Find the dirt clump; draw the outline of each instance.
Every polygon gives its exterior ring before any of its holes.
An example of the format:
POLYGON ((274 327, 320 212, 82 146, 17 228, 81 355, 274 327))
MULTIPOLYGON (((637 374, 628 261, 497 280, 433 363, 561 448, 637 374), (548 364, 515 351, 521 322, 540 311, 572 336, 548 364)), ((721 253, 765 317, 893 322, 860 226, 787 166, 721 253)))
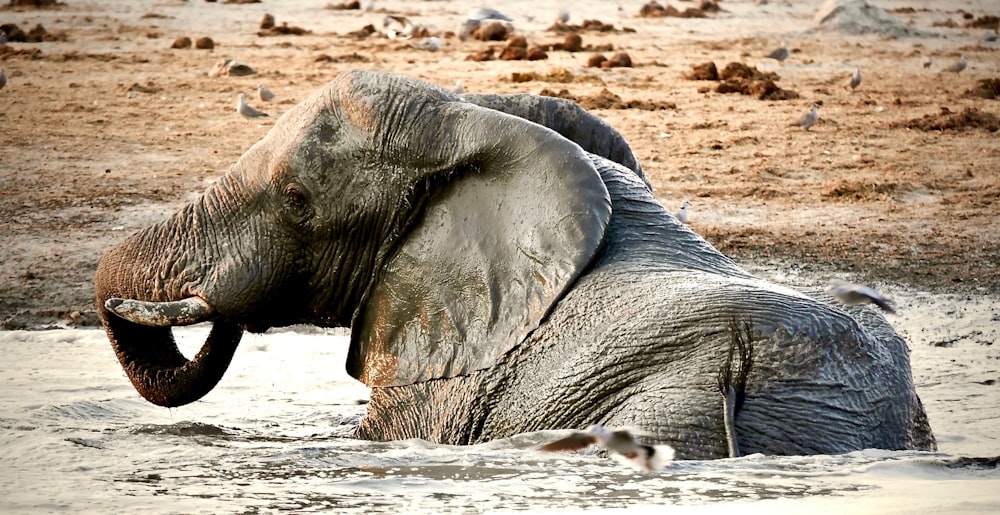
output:
POLYGON ((263 30, 267 30, 273 28, 275 25, 275 19, 273 15, 268 13, 265 13, 261 20, 259 28, 263 30))
POLYGON ((964 24, 966 28, 976 28, 991 29, 1000 31, 1000 17, 993 15, 985 15, 964 24))
POLYGON ((63 42, 68 41, 68 35, 63 31, 58 31, 48 32, 41 24, 37 24, 32 28, 26 32, 15 24, 4 24, 0 26, 0 30, 6 33, 8 42, 38 43, 45 42, 63 42))
POLYGON ((575 74, 565 68, 554 68, 545 73, 531 72, 513 72, 510 77, 510 82, 515 83, 520 83, 536 81, 540 82, 559 83, 580 83, 601 85, 605 84, 599 77, 587 74, 575 74))
POLYGON ((984 129, 990 132, 997 132, 1000 128, 1000 118, 991 113, 982 111, 974 107, 967 107, 960 112, 951 111, 948 107, 941 107, 939 112, 935 114, 929 114, 922 117, 902 122, 891 123, 889 127, 915 129, 926 131, 963 131, 977 129, 984 129))
POLYGON ((288 25, 287 22, 282 22, 281 25, 277 25, 273 26, 268 29, 256 32, 259 37, 266 37, 290 35, 294 35, 299 36, 312 33, 311 31, 301 27, 288 25))
POLYGON ((682 11, 670 5, 664 6, 654 1, 649 2, 641 7, 639 13, 639 17, 650 18, 670 17, 685 18, 704 18, 708 17, 708 13, 716 13, 721 11, 721 8, 716 1, 704 0, 697 8, 693 7, 686 8, 682 11))
POLYGON ((885 183, 874 181, 839 179, 829 186, 827 190, 822 193, 824 197, 843 200, 864 201, 881 201, 890 200, 894 194, 903 192, 908 189, 906 186, 895 183, 885 183))
POLYGON ((689 80, 694 80, 717 81, 721 79, 717 68, 714 62, 710 61, 705 63, 694 65, 691 72, 685 75, 685 78, 689 80))
POLYGON ((54 0, 10 0, 10 6, 35 7, 47 7, 59 5, 64 5, 54 0))
POLYGON ((351 0, 353 1, 334 4, 327 4, 324 9, 333 10, 360 10, 361 8, 360 2, 357 0, 351 0))
POLYGON ((588 19, 583 21, 580 25, 569 24, 557 21, 545 30, 552 31, 550 32, 565 33, 593 32, 608 33, 635 33, 634 29, 624 27, 620 30, 615 29, 614 25, 595 19, 588 19))
POLYGON ((672 102, 664 102, 640 100, 633 100, 625 101, 618 95, 605 88, 599 94, 588 96, 578 96, 571 94, 567 89, 562 89, 557 92, 549 89, 543 89, 538 95, 567 99, 575 102, 585 109, 636 109, 650 111, 676 109, 676 104, 672 102))
MULTIPOLYGON (((774 101, 801 98, 797 92, 780 88, 776 83, 779 79, 778 75, 773 72, 764 72, 740 62, 731 62, 719 73, 714 62, 706 62, 693 67, 691 72, 684 76, 689 80, 719 80, 719 84, 715 87, 715 91, 722 94, 737 93, 762 100, 774 101)), ((700 88, 699 92, 708 92, 711 88, 700 88)))
POLYGON ((353 37, 359 39, 363 39, 377 32, 377 30, 373 24, 368 24, 360 29, 353 31, 347 33, 348 36, 353 37))
POLYGON ((986 79, 980 79, 976 87, 965 92, 965 96, 972 97, 976 97, 986 99, 996 99, 1000 94, 1000 78, 988 78, 986 79))
POLYGON ((496 50, 492 47, 488 47, 488 48, 480 50, 466 56, 465 60, 478 62, 496 60, 496 50))

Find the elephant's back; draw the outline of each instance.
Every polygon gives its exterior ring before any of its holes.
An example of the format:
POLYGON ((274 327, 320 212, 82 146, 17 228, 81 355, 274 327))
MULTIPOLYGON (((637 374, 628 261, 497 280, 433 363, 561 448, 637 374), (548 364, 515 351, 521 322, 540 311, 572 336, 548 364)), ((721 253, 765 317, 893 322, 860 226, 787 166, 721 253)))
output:
POLYGON ((722 424, 719 375, 730 356, 734 327, 750 323, 753 354, 744 393, 746 400, 736 422, 745 452, 780 454, 840 453, 865 448, 927 448, 934 445, 921 405, 914 391, 905 343, 895 334, 874 336, 847 312, 793 290, 758 280, 693 271, 653 270, 624 266, 603 268, 582 278, 525 344, 532 357, 515 366, 533 368, 543 384, 521 385, 537 401, 556 401, 578 406, 574 412, 560 414, 572 428, 597 423, 642 426, 676 445, 683 438, 695 457, 716 456, 726 448, 712 424, 722 424), (701 430, 678 433, 679 421, 672 417, 691 417, 702 419, 701 430), (570 382, 579 384, 577 391, 557 388, 570 382))

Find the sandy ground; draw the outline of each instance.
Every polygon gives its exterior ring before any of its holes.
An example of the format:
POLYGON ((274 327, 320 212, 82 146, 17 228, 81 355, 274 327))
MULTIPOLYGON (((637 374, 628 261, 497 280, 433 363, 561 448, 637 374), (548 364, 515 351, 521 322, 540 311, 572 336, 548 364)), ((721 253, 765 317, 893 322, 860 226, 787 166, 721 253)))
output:
MULTIPOLYGON (((40 23, 54 41, 9 43, 0 49, 0 64, 10 79, 0 99, 0 328, 95 324, 92 278, 102 252, 129 233, 163 218, 203 190, 268 130, 274 121, 247 122, 233 110, 238 92, 252 93, 261 81, 279 95, 271 104, 252 100, 257 108, 278 116, 343 70, 359 68, 399 72, 451 87, 460 79, 467 92, 558 92, 562 90, 586 103, 606 91, 638 107, 595 109, 630 141, 664 205, 674 211, 684 199, 692 200, 691 226, 727 254, 754 268, 807 270, 815 277, 836 275, 891 288, 904 285, 923 290, 975 295, 1000 294, 1000 145, 995 121, 943 116, 960 127, 942 130, 906 127, 914 120, 973 109, 980 118, 1000 112, 998 101, 966 95, 980 80, 999 78, 1000 43, 983 41, 983 28, 964 27, 975 18, 1000 14, 1000 2, 875 1, 907 26, 933 35, 890 37, 839 30, 811 30, 820 2, 720 1, 723 11, 702 19, 638 17, 642 1, 600 2, 581 7, 555 1, 508 1, 503 8, 531 45, 562 43, 565 34, 547 30, 561 7, 570 7, 570 25, 597 18, 616 30, 580 32, 584 46, 607 46, 630 54, 633 68, 587 68, 591 52, 548 51, 548 60, 469 62, 467 55, 505 44, 444 37, 441 51, 429 52, 378 33, 362 38, 347 35, 370 23, 380 30, 386 12, 404 14, 436 33, 455 30, 478 1, 376 1, 375 12, 328 9, 326 0, 235 5, 200 1, 89 2, 68 0, 54 8, 0 8, 0 24, 12 23, 27 31, 40 23), (779 75, 778 86, 799 93, 795 100, 769 100, 714 92, 718 82, 687 80, 691 67, 709 61, 721 68, 734 60, 779 75), (207 73, 224 57, 244 61, 259 72, 247 77, 212 77, 207 73), (266 37, 256 34, 265 12, 310 34, 266 37), (213 38, 214 50, 171 49, 172 42, 181 36, 213 38), (820 122, 809 131, 789 126, 815 102, 820 103, 820 122), (784 40, 793 52, 783 64, 763 57, 784 40), (970 66, 959 75, 939 71, 965 54, 970 66), (865 76, 857 91, 845 87, 855 65, 865 76), (538 75, 528 82, 512 81, 513 73, 538 75), (920 65, 923 55, 934 59, 929 70, 920 65)), ((681 10, 695 3, 672 1, 681 10)))

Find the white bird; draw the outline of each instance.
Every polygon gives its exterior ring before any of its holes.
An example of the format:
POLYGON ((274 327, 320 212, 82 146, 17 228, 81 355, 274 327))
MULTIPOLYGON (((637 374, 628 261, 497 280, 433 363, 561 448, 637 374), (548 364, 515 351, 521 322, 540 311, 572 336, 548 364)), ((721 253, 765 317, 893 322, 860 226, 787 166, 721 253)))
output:
POLYGON ((856 89, 860 84, 862 80, 862 76, 859 67, 857 67, 854 73, 850 79, 849 86, 852 89, 856 89))
POLYGON ((567 9, 563 8, 559 12, 556 19, 556 23, 564 24, 568 22, 570 18, 570 13, 567 9))
POLYGON ((852 306, 866 304, 875 304, 884 311, 888 313, 895 313, 892 302, 870 287, 855 284, 839 279, 832 279, 827 289, 839 302, 847 306, 852 306))
POLYGON ((413 43, 413 46, 417 48, 433 52, 440 50, 442 46, 442 39, 437 36, 431 36, 433 37, 424 38, 413 43))
POLYGON ((819 105, 815 103, 811 105, 809 112, 807 112, 801 120, 793 125, 802 127, 804 130, 808 131, 818 120, 818 111, 819 105))
POLYGON ((273 100, 276 96, 274 93, 261 83, 258 83, 257 86, 259 98, 263 101, 267 102, 273 100))
POLYGON ((270 115, 259 111, 250 106, 246 102, 246 95, 240 92, 236 108, 238 113, 248 120, 260 117, 267 117, 270 115))
POLYGON ((922 59, 922 67, 926 69, 931 67, 932 63, 932 58, 929 56, 923 56, 922 59))
POLYGON ((387 37, 391 39, 408 39, 412 37, 416 27, 407 17, 399 15, 390 15, 383 17, 383 26, 386 30, 387 37))
POLYGON ((4 69, 0 67, 0 89, 2 89, 6 86, 7 82, 7 76, 4 69))
POLYGON ((997 41, 998 37, 997 31, 993 29, 986 29, 984 36, 984 40, 987 42, 992 42, 997 41))
POLYGON ((959 61, 944 69, 943 71, 949 72, 953 72, 957 74, 964 70, 967 66, 967 60, 965 55, 962 55, 959 61))
POLYGON ((543 445, 540 450, 548 452, 578 450, 583 449, 592 445, 597 445, 605 449, 611 457, 622 463, 641 471, 648 472, 657 472, 673 459, 675 453, 672 447, 665 445, 659 445, 653 446, 639 443, 630 431, 623 429, 614 430, 605 428, 599 425, 592 425, 586 432, 579 431, 556 441, 543 445))
POLYGON ((688 223, 688 217, 689 213, 688 208, 691 204, 690 200, 685 200, 681 205, 677 213, 676 218, 682 223, 688 223))
POLYGON ((766 57, 774 59, 780 62, 786 60, 790 55, 790 51, 787 47, 785 43, 783 42, 781 47, 775 49, 770 52, 766 57))
POLYGON ((514 20, 494 9, 486 7, 482 7, 469 15, 468 19, 477 21, 496 20, 511 22, 514 20))
POLYGON ((452 91, 457 95, 461 95, 464 94, 464 88, 463 83, 461 79, 458 79, 452 91))

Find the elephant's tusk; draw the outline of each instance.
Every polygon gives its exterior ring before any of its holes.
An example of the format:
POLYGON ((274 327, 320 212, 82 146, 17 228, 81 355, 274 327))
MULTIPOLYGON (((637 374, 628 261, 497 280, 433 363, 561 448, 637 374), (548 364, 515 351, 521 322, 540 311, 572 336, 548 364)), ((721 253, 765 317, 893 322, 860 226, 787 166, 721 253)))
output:
POLYGON ((177 301, 165 302, 150 302, 118 298, 110 298, 105 303, 105 307, 119 316, 137 324, 156 327, 166 327, 190 325, 208 320, 214 312, 214 308, 203 298, 196 296, 177 301))

